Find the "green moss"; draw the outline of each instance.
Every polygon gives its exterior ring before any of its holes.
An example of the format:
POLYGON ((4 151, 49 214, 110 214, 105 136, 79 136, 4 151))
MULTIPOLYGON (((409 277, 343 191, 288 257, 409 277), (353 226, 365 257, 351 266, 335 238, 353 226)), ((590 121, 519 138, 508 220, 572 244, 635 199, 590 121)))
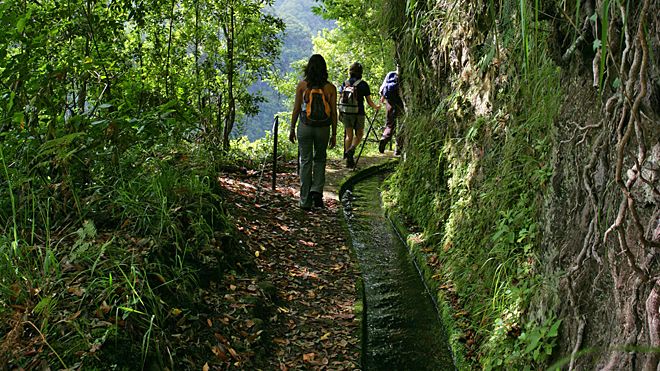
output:
MULTIPOLYGON (((540 247, 539 213, 550 176, 550 152, 554 138, 553 124, 561 98, 558 70, 544 53, 541 28, 536 24, 525 25, 525 30, 534 30, 534 49, 519 50, 521 37, 519 21, 502 23, 498 41, 481 33, 493 24, 486 16, 479 25, 470 22, 480 19, 480 8, 468 5, 457 7, 449 1, 427 5, 437 11, 432 17, 409 24, 400 39, 404 70, 403 77, 408 76, 406 99, 408 112, 405 123, 407 157, 388 181, 388 190, 384 198, 390 211, 419 228, 424 247, 410 247, 423 268, 431 257, 437 269, 425 272, 429 283, 438 278, 453 289, 479 344, 478 357, 483 368, 541 366, 554 342, 550 333, 552 313, 546 313, 545 318, 531 318, 526 311, 545 278, 540 276, 536 254, 540 247), (461 42, 485 41, 467 52, 472 60, 479 59, 478 66, 443 66, 438 54, 450 58, 451 40, 447 38, 452 31, 452 37, 464 37, 461 42), (486 79, 499 84, 492 96, 492 109, 477 114, 476 102, 486 79), (433 24, 452 24, 449 20, 459 21, 474 37, 470 39, 458 29, 428 27, 433 24), (421 42, 409 38, 420 33, 427 36, 425 48, 411 48, 421 42), (530 333, 545 347, 529 346, 530 333), (496 59, 507 61, 500 69, 494 69, 492 63, 496 59)), ((455 325, 451 337, 455 343, 465 329, 455 325)), ((501 5, 515 14, 517 7, 509 1, 501 5)))
POLYGON ((407 228, 399 215, 390 212, 387 217, 393 224, 399 234, 405 238, 410 253, 421 274, 426 286, 430 292, 436 305, 440 319, 447 334, 455 365, 457 369, 462 370, 473 369, 475 365, 470 362, 465 356, 467 352, 465 346, 465 324, 461 325, 457 319, 460 318, 456 310, 452 307, 450 299, 446 295, 446 291, 440 287, 445 283, 438 276, 438 272, 432 269, 428 264, 429 253, 424 251, 424 246, 427 246, 426 241, 421 241, 407 228))

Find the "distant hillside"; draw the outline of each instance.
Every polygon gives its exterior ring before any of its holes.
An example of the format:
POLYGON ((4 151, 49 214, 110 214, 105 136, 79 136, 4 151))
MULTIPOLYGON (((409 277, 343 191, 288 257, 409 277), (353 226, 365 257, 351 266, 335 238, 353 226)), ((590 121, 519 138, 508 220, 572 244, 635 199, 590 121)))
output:
MULTIPOLYGON (((335 27, 335 21, 326 20, 313 13, 312 9, 317 3, 309 0, 277 0, 272 7, 272 13, 284 19, 287 25, 283 42, 282 51, 280 59, 274 62, 275 68, 283 74, 292 71, 291 64, 296 61, 308 59, 312 52, 312 39, 322 29, 331 29, 335 27)), ((244 134, 252 141, 264 136, 266 130, 270 130, 274 114, 291 109, 282 103, 286 97, 280 97, 274 89, 265 83, 259 83, 254 86, 255 91, 261 90, 266 101, 260 104, 260 113, 256 116, 247 118, 243 128, 244 134)))

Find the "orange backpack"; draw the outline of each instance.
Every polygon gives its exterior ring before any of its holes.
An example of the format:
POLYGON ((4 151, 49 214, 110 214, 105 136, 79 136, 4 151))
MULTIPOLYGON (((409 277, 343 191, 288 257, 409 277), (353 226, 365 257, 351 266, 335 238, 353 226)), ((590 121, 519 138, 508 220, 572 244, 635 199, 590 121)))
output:
POLYGON ((316 87, 310 86, 305 91, 303 95, 303 107, 305 123, 310 126, 328 126, 331 124, 330 105, 326 97, 322 87, 316 87))

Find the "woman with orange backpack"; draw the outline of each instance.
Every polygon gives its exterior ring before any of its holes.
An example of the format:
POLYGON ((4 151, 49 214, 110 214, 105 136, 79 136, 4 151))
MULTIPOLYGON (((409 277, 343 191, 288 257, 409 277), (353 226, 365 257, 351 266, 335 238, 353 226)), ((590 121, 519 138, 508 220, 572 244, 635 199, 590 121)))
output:
POLYGON ((300 167, 299 171, 300 183, 300 197, 299 206, 305 210, 310 210, 313 206, 323 208, 323 191, 325 180, 326 153, 328 145, 333 149, 336 144, 337 108, 337 88, 328 81, 328 73, 325 59, 320 54, 315 54, 310 57, 304 71, 304 79, 297 84, 289 137, 290 141, 294 144, 298 140, 300 167), (300 118, 300 124, 296 130, 296 123, 300 118))

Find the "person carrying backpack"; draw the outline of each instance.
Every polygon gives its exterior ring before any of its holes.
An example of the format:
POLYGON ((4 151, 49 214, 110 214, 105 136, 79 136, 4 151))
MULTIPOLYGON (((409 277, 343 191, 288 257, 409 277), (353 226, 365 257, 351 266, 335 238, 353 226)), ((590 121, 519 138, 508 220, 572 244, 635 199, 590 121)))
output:
POLYGON ((370 88, 367 82, 362 80, 363 67, 360 63, 356 62, 349 67, 349 79, 344 82, 340 87, 339 112, 339 119, 344 125, 345 130, 344 151, 344 155, 347 167, 351 168, 355 166, 354 156, 355 150, 363 137, 365 122, 365 107, 364 103, 365 99, 374 110, 378 111, 382 107, 372 102, 370 88))
POLYGON ((326 152, 328 145, 333 149, 336 144, 337 108, 337 89, 332 83, 328 82, 328 73, 325 59, 320 54, 315 54, 310 57, 304 71, 304 79, 298 83, 296 89, 294 107, 293 107, 289 140, 294 143, 298 140, 300 166, 299 174, 300 180, 300 197, 299 206, 305 210, 310 210, 312 206, 323 208, 323 191, 325 180, 326 152), (300 118, 300 124, 296 130, 296 123, 300 118))
MULTIPOLYGON (((380 96, 380 100, 386 104, 386 125, 381 137, 379 144, 379 152, 384 153, 387 144, 396 132, 396 124, 397 119, 403 112, 404 107, 399 90, 399 81, 398 66, 396 71, 392 71, 387 74, 379 90, 380 96)), ((396 139, 396 146, 395 155, 400 155, 403 148, 403 140, 402 129, 400 126, 396 139)))

